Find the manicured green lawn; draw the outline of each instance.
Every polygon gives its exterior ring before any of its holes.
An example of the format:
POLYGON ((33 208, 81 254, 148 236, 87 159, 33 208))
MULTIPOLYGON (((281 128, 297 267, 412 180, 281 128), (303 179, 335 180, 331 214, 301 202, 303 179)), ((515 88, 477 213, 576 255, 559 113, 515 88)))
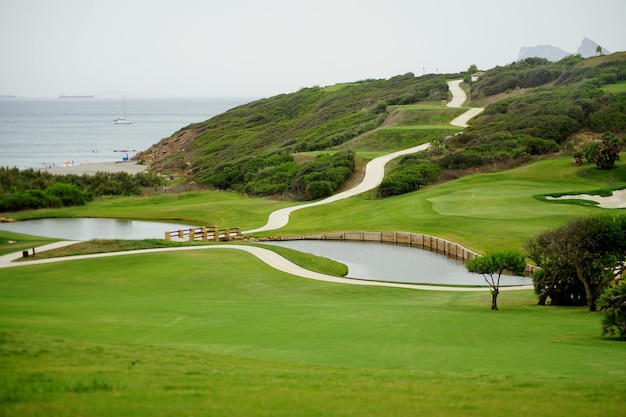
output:
POLYGON ((626 379, 626 362, 622 344, 600 336, 600 315, 581 308, 537 307, 531 291, 502 292, 499 311, 491 312, 489 293, 428 292, 322 283, 277 272, 248 254, 217 249, 124 256, 0 270, 0 404, 1 415, 97 415, 379 415, 503 415, 618 415, 626 404, 622 389, 626 379))

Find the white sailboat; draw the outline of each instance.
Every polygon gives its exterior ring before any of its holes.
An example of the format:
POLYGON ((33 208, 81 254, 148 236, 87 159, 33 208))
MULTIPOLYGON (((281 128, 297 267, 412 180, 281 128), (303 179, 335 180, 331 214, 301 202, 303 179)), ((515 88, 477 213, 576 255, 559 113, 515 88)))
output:
POLYGON ((123 98, 123 102, 124 116, 113 119, 113 124, 130 124, 134 123, 132 121, 127 119, 126 116, 125 95, 123 98))

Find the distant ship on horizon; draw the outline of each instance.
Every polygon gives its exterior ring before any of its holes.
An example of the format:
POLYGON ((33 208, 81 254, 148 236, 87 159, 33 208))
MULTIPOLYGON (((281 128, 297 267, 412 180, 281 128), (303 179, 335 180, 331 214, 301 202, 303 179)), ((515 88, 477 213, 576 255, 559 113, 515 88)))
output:
POLYGON ((58 98, 95 98, 95 96, 93 95, 67 95, 61 94, 63 95, 59 95, 58 98))

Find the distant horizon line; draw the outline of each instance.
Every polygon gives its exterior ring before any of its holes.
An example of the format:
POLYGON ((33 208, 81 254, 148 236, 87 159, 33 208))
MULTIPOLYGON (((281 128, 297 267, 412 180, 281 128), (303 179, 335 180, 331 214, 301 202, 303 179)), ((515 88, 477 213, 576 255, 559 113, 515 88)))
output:
MULTIPOLYGON (((24 95, 4 94, 0 94, 0 99, 4 99, 8 100, 15 99, 73 99, 77 100, 86 99, 113 99, 117 100, 121 99, 123 95, 118 96, 110 95, 92 95, 88 94, 82 95, 63 95, 63 94, 54 96, 46 95, 24 95)), ((135 99, 234 99, 257 99, 264 98, 259 96, 240 95, 224 96, 226 95, 204 96, 199 95, 197 96, 182 95, 178 96, 165 95, 161 96, 157 95, 144 95, 132 96, 125 95, 126 98, 135 99)))

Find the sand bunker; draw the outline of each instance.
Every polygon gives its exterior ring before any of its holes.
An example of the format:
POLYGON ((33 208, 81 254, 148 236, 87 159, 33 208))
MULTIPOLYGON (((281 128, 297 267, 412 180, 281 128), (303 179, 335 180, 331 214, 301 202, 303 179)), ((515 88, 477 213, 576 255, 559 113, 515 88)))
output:
POLYGON ((546 196, 546 199, 551 200, 570 200, 574 199, 583 200, 587 200, 597 202, 599 207, 604 208, 614 209, 619 208, 626 208, 626 189, 621 190, 617 190, 613 191, 612 195, 608 197, 604 197, 597 195, 584 194, 572 195, 565 195, 558 197, 554 197, 546 196))

